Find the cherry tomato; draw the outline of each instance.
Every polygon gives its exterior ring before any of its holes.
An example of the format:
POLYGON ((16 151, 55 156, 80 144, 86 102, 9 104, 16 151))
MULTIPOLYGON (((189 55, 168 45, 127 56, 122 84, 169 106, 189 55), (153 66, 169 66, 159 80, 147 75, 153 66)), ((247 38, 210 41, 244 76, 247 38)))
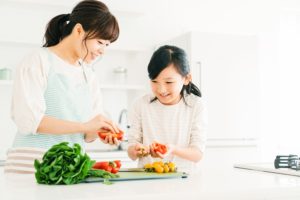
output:
POLYGON ((121 161, 120 160, 116 160, 114 161, 118 169, 119 168, 121 167, 121 161))

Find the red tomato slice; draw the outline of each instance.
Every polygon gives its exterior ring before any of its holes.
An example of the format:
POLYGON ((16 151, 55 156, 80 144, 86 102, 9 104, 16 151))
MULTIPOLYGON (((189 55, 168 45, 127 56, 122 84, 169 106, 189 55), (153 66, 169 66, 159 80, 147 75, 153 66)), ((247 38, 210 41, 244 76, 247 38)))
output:
POLYGON ((154 151, 156 152, 160 152, 161 154, 165 154, 167 152, 167 148, 166 145, 158 143, 154 143, 154 151))
POLYGON ((123 131, 122 132, 121 129, 119 133, 105 132, 98 132, 98 136, 102 139, 105 140, 105 139, 108 135, 112 135, 113 138, 117 138, 117 140, 121 141, 123 139, 123 135, 124 135, 123 131))

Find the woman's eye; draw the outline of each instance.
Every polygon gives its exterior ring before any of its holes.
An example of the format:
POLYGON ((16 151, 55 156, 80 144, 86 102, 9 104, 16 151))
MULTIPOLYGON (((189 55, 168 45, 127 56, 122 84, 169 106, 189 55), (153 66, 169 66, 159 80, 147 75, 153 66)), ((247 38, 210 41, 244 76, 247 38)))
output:
POLYGON ((165 82, 168 84, 172 84, 174 82, 165 82))

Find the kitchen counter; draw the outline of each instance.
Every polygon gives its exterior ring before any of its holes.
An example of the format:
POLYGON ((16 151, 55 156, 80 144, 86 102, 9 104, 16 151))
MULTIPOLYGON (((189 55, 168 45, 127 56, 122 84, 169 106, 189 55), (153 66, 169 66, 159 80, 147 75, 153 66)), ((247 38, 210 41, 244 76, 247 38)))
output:
POLYGON ((116 199, 129 200, 140 199, 138 200, 169 199, 175 200, 190 199, 202 200, 207 199, 213 200, 217 199, 260 200, 276 200, 283 199, 296 200, 300 199, 300 179, 299 177, 246 170, 230 167, 211 169, 201 169, 185 179, 160 179, 154 180, 124 181, 116 182, 112 185, 105 185, 102 183, 86 183, 68 186, 62 185, 56 186, 40 185, 36 183, 33 175, 8 175, 3 173, 3 167, 0 168, 0 199, 19 200, 29 199, 32 200, 56 200, 60 199, 71 200, 85 200, 100 199, 111 200, 116 199))

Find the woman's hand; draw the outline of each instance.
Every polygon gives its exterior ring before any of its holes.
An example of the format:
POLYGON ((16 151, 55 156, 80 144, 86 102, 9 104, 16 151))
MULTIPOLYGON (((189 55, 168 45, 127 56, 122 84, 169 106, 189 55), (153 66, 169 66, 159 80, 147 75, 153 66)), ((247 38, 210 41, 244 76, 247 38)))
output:
MULTIPOLYGON (((89 121, 84 123, 83 126, 83 131, 85 134, 85 141, 88 142, 94 141, 98 136, 98 132, 104 131, 109 132, 115 133, 119 133, 120 130, 119 129, 112 121, 105 117, 101 115, 98 115, 89 121)), ((112 138, 112 136, 109 136, 104 139, 105 140, 101 139, 104 143, 108 143, 112 145, 119 145, 119 141, 112 138)))
POLYGON ((104 139, 100 137, 99 137, 102 142, 106 144, 114 145, 118 145, 117 146, 121 143, 120 142, 117 138, 117 137, 112 136, 114 135, 110 130, 104 129, 102 129, 97 132, 106 133, 110 133, 112 134, 107 134, 105 138, 104 139))

